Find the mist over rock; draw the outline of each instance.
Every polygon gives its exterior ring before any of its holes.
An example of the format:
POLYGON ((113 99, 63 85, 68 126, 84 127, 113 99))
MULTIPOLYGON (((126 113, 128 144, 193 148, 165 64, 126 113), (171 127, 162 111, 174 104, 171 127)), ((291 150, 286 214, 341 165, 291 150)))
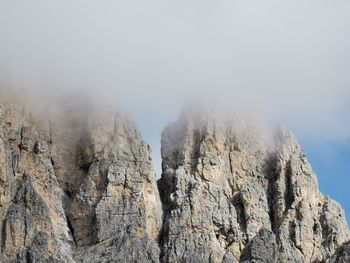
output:
POLYGON ((81 109, 80 105, 73 105, 52 116, 37 121, 23 104, 7 105, 3 103, 1 107, 0 178, 0 198, 1 202, 0 213, 1 241, 0 262, 157 262, 160 253, 157 240, 161 225, 161 206, 151 159, 149 146, 143 142, 135 124, 122 114, 116 114, 107 110, 81 109))
POLYGON ((163 172, 158 182, 153 168, 150 148, 143 140, 135 124, 123 114, 76 100, 42 111, 36 111, 18 98, 10 99, 2 97, 0 104, 0 262, 242 262, 347 262, 347 244, 342 244, 350 239, 350 235, 343 211, 337 203, 319 192, 316 176, 296 140, 290 132, 283 129, 273 132, 249 121, 231 118, 205 110, 189 110, 182 113, 179 120, 165 128, 162 134, 162 146, 163 172))
POLYGON ((162 133, 162 143, 163 174, 158 183, 164 208, 164 221, 161 243, 161 262, 322 262, 331 255, 345 241, 349 240, 349 232, 343 211, 337 203, 319 192, 316 176, 293 135, 288 131, 280 129, 273 134, 265 133, 252 123, 228 118, 205 111, 183 113, 178 121, 169 125, 162 133))

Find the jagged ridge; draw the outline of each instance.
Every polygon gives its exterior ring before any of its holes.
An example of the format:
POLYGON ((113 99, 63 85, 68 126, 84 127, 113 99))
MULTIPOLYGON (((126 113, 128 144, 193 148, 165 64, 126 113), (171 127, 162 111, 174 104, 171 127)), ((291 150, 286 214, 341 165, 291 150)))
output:
POLYGON ((34 118, 23 104, 2 103, 0 115, 0 230, 0 262, 7 262, 326 262, 349 237, 349 232, 342 209, 333 201, 319 193, 316 177, 291 132, 281 130, 273 135, 265 134, 250 123, 235 120, 201 111, 184 113, 177 122, 167 126, 162 135, 163 173, 157 187, 148 145, 144 143, 134 123, 123 115, 78 104, 42 118, 34 118))
POLYGON ((165 209, 164 214, 163 238, 161 243, 162 261, 167 262, 230 262, 323 262, 345 241, 350 238, 343 211, 337 203, 320 193, 318 189, 317 179, 300 147, 291 133, 283 129, 278 130, 275 134, 270 134, 246 121, 234 120, 221 115, 199 111, 184 113, 179 121, 168 126, 162 134, 163 175, 158 184, 165 209))

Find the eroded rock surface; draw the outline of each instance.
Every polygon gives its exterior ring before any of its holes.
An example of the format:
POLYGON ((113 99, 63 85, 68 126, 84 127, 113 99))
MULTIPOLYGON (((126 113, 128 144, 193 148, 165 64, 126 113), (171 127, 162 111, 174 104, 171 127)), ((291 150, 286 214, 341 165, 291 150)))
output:
POLYGON ((341 263, 350 262, 350 242, 348 241, 338 248, 337 249, 332 257, 325 262, 329 263, 341 263))
POLYGON ((232 120, 206 113, 191 111, 183 114, 179 121, 169 125, 162 134, 163 175, 158 183, 164 205, 164 222, 161 243, 161 262, 322 262, 334 253, 341 244, 349 239, 349 233, 343 210, 337 203, 320 193, 318 189, 317 179, 300 147, 291 133, 282 129, 271 135, 246 122, 232 120))
POLYGON ((314 262, 331 263, 348 262, 348 246, 343 243, 349 239, 349 232, 342 209, 338 204, 319 192, 316 176, 292 134, 282 129, 273 134, 246 121, 239 121, 208 113, 191 111, 183 114, 179 120, 165 128, 162 138, 163 173, 157 184, 152 162, 150 147, 143 141, 134 123, 127 116, 104 109, 97 109, 88 103, 77 100, 67 103, 55 110, 32 113, 26 104, 18 101, 3 100, 0 104, 0 262, 61 262, 222 262, 226 263, 271 262, 314 262))
POLYGON ((107 110, 97 110, 85 108, 75 105, 48 116, 43 114, 34 118, 23 103, 12 104, 5 102, 1 105, 0 120, 0 242, 0 262, 159 262, 158 236, 161 226, 161 206, 151 159, 149 146, 143 142, 133 122, 123 115, 112 113, 107 110))

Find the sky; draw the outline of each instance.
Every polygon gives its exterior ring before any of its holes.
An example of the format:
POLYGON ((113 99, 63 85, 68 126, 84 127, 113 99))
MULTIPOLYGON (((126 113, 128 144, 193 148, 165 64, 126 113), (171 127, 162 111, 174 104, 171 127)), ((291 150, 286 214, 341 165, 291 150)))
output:
POLYGON ((257 116, 269 123, 282 123, 295 133, 319 178, 320 190, 342 203, 350 219, 350 192, 346 189, 350 182, 350 123, 349 119, 350 107, 350 0, 328 1, 324 0, 294 1, 179 0, 175 1, 153 0, 144 1, 134 0, 126 1, 112 0, 94 1, 90 0, 60 1, 34 0, 0 0, 0 86, 19 88, 29 91, 40 100, 44 102, 66 94, 83 94, 115 107, 130 114, 140 127, 144 138, 153 148, 156 170, 160 170, 160 132, 168 122, 176 120, 182 106, 192 100, 201 100, 224 106, 236 114, 257 116))

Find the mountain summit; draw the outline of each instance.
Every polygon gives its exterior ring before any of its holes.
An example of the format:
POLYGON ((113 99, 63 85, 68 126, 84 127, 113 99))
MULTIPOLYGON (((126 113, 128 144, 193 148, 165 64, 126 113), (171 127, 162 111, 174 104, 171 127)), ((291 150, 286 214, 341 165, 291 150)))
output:
POLYGON ((319 192, 317 178, 295 138, 289 131, 282 129, 272 133, 259 128, 251 122, 230 118, 200 110, 184 112, 177 121, 164 129, 161 142, 162 174, 157 183, 149 147, 143 140, 135 124, 127 116, 104 109, 68 107, 52 114, 35 115, 22 103, 11 103, 2 101, 0 112, 0 262, 7 262, 192 262, 248 262, 271 263, 298 262, 302 263, 331 262, 348 262, 350 252, 346 242, 350 239, 349 231, 342 208, 333 200, 319 192))

